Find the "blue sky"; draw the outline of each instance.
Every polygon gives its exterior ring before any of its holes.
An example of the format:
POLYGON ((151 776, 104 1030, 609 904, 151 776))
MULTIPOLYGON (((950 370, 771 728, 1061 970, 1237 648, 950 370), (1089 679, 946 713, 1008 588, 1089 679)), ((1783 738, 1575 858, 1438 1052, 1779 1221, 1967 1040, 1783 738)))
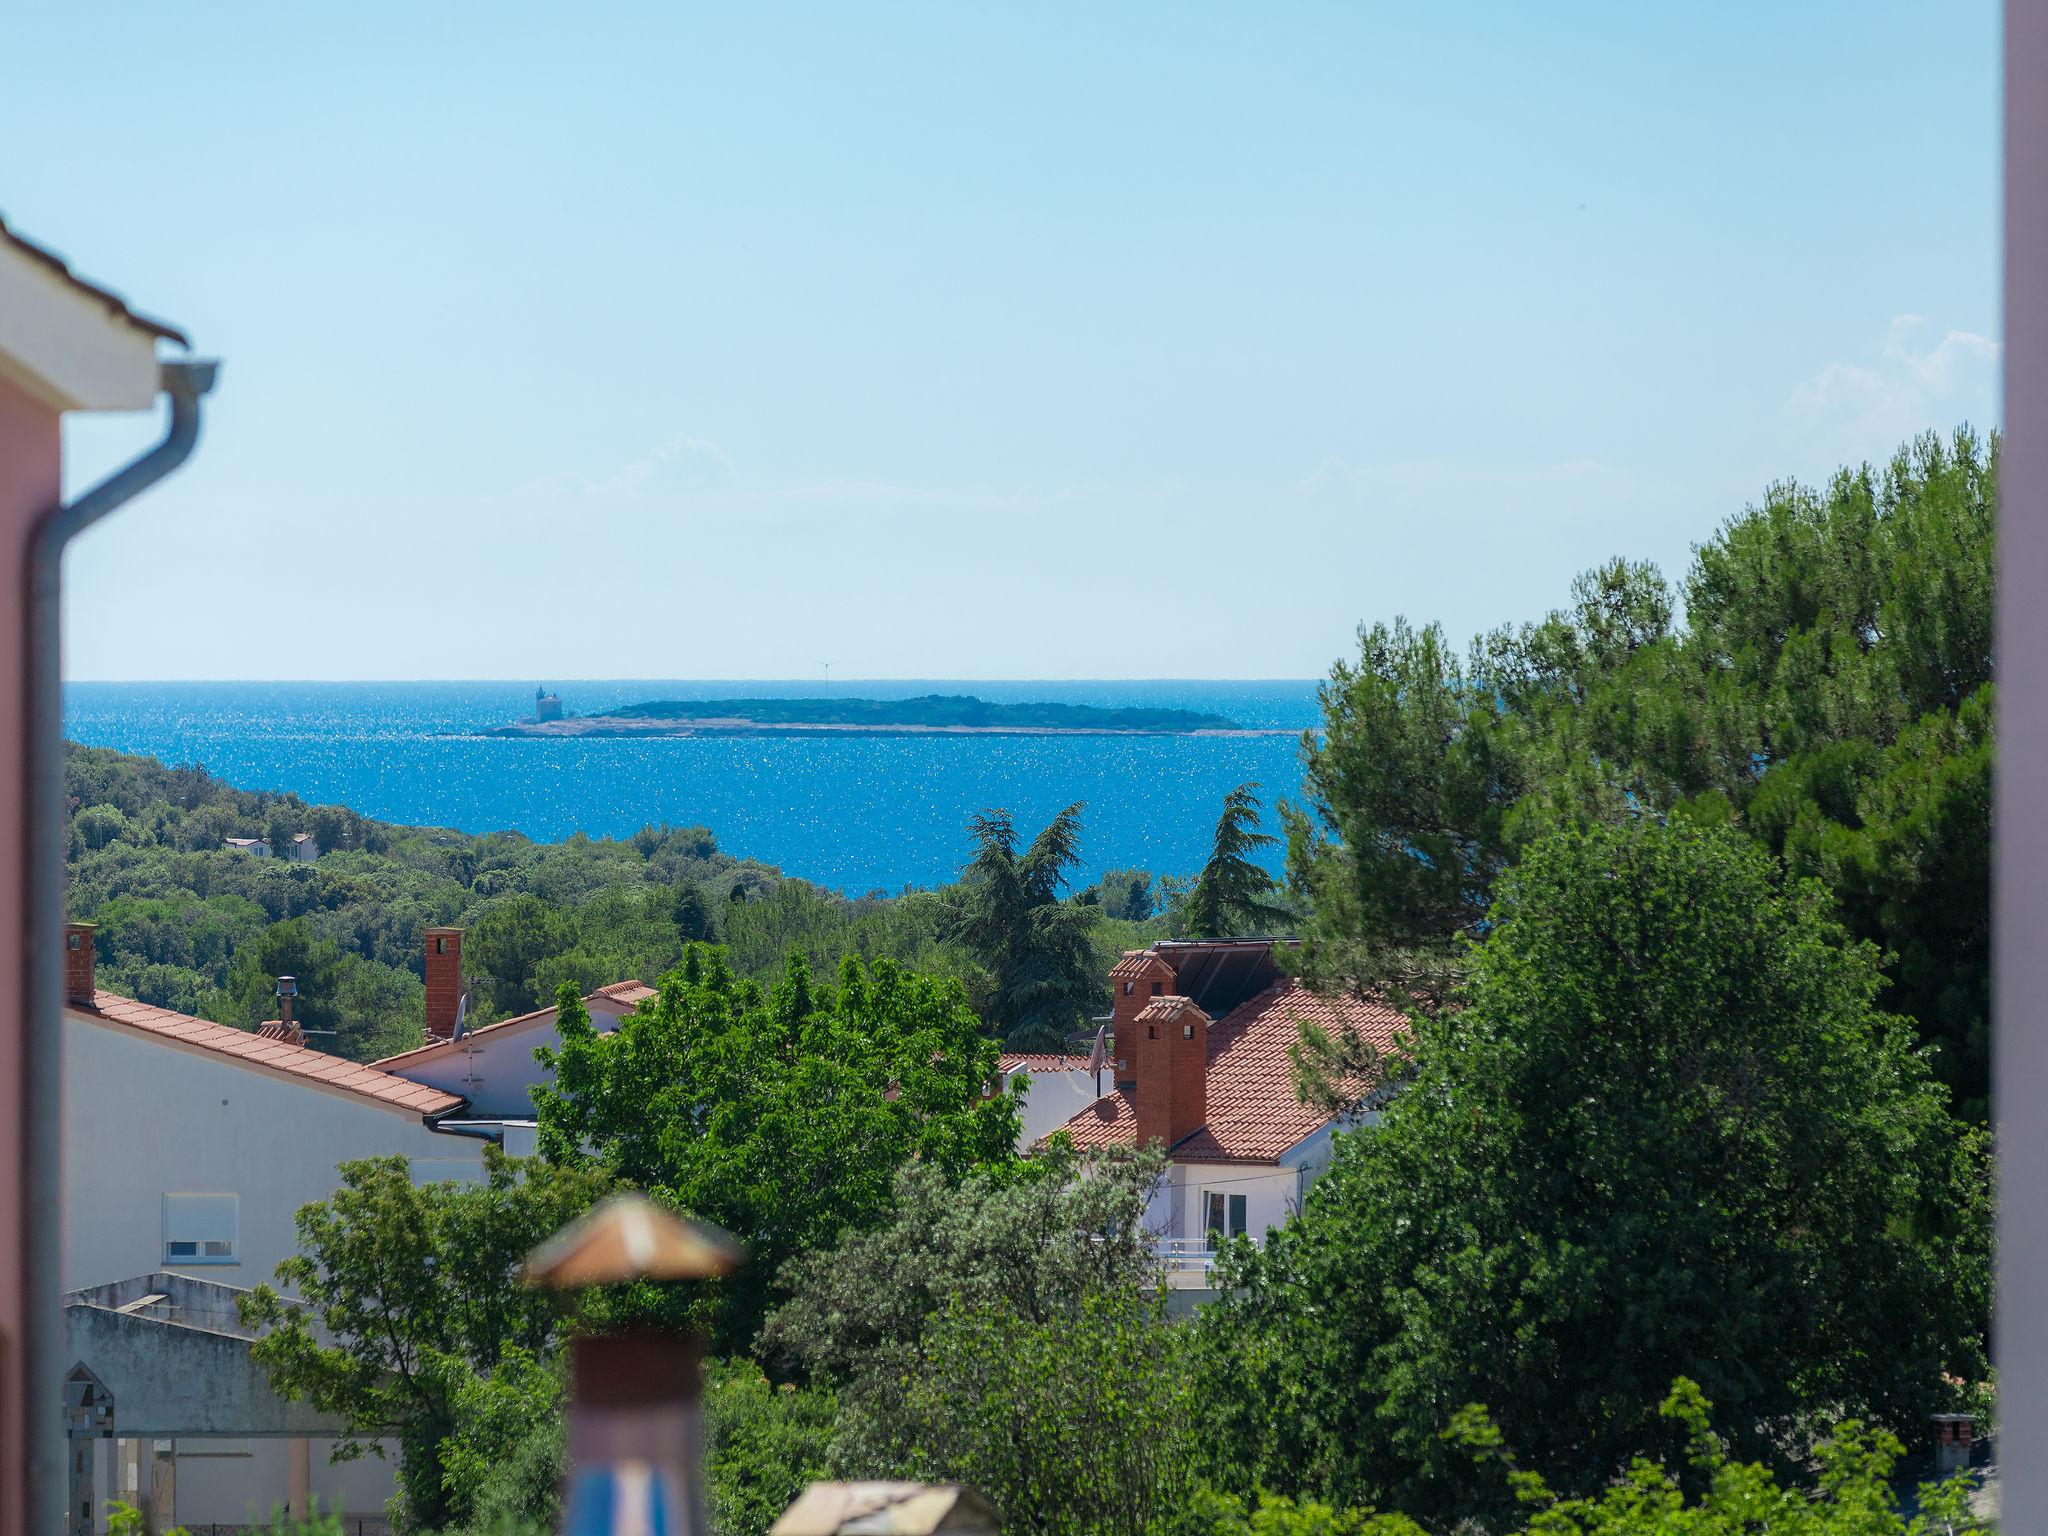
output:
MULTIPOLYGON (((1458 635, 1555 605, 1575 570, 1619 552, 1682 569, 1690 547, 1777 477, 1815 478, 1923 428, 1996 420, 1997 32, 1989 4, 984 6, 146 5, 123 0, 17 16, 0 139, 13 147, 0 210, 225 362, 206 442, 179 479, 80 543, 70 562, 67 667, 73 677, 807 677, 1068 677, 1320 675, 1370 618, 1440 618, 1458 635)), ((134 417, 72 431, 76 476, 125 457, 152 429, 134 417)))

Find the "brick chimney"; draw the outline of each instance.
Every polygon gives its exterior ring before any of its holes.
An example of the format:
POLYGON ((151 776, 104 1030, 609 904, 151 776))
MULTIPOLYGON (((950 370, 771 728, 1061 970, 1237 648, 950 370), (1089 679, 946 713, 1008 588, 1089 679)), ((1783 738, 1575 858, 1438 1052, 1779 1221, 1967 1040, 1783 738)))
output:
POLYGON ((1113 993, 1112 1026, 1113 1082, 1124 1087, 1136 1081, 1142 1044, 1146 1033, 1133 1027, 1138 1014, 1156 998, 1173 992, 1177 973, 1160 955, 1150 950, 1128 950, 1111 973, 1113 993))
POLYGON ((425 1031, 428 1042, 449 1040, 454 1037, 461 993, 462 968, 460 960, 462 929, 436 926, 425 931, 425 1031))
POLYGON ((65 1000, 69 1003, 92 1007, 95 995, 95 944, 96 924, 89 922, 67 922, 65 936, 65 1000))
POLYGON ((1131 1032, 1136 1038, 1135 1139, 1141 1148, 1156 1140, 1169 1148, 1207 1122, 1206 1077, 1209 1016, 1190 999, 1168 993, 1152 1000, 1134 1016, 1131 1032))

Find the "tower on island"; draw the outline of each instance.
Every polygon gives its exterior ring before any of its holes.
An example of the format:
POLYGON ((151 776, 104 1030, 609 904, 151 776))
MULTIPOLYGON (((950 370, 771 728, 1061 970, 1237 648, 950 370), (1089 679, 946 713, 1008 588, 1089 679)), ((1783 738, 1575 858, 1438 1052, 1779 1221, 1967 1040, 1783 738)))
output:
POLYGON ((534 721, 538 723, 559 720, 564 716, 564 708, 560 695, 548 691, 543 687, 537 687, 534 709, 534 721))

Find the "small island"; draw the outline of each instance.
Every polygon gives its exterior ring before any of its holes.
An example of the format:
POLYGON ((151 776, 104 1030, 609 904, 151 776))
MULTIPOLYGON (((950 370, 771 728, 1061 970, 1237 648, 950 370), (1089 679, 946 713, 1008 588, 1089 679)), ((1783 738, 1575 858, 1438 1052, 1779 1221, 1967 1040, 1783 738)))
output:
POLYGON ((1046 702, 1003 704, 968 696, 934 695, 903 699, 819 698, 668 700, 637 703, 602 712, 520 721, 483 732, 490 736, 532 738, 866 733, 874 734, 1135 735, 1250 735, 1275 733, 1247 729, 1220 715, 1168 708, 1110 707, 1046 702))

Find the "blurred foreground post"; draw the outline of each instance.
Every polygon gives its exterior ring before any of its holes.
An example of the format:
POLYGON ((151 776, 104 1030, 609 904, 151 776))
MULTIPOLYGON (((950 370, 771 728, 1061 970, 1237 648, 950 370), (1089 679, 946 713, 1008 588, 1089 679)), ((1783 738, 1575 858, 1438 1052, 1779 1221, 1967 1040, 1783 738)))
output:
MULTIPOLYGON (((578 1332, 571 1340, 571 1387, 563 1528, 566 1536, 705 1536, 699 1406, 701 1341, 696 1335, 643 1326, 603 1337, 578 1332)), ((639 1195, 610 1198, 536 1250, 525 1265, 527 1283, 567 1292, 606 1285, 703 1279, 729 1274, 742 1261, 738 1247, 718 1229, 680 1220, 639 1195)))

